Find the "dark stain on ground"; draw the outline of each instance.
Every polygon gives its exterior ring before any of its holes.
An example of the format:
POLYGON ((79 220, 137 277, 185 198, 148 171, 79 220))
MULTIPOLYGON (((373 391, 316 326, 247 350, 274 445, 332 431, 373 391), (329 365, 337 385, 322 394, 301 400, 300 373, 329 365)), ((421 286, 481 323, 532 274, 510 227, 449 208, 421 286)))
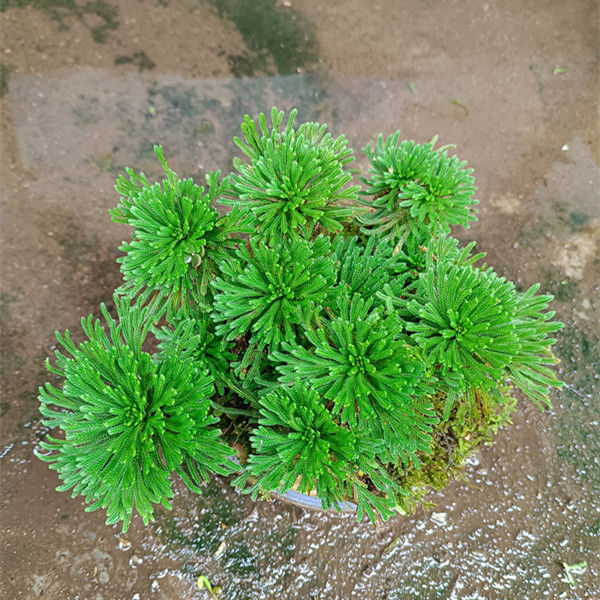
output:
POLYGON ((564 277, 558 270, 552 269, 547 269, 543 286, 544 293, 552 294, 555 300, 562 302, 570 302, 577 296, 579 288, 579 282, 568 277, 564 277))
POLYGON ((137 66, 140 73, 146 70, 150 70, 155 69, 156 65, 148 56, 145 51, 138 51, 129 56, 122 55, 115 58, 114 63, 116 65, 131 64, 137 66))
POLYGON ((170 514, 161 509, 157 514, 157 519, 154 527, 156 532, 164 538, 172 551, 192 550, 202 554, 214 554, 223 538, 227 529, 240 521, 244 516, 243 502, 232 504, 231 500, 218 485, 213 484, 206 487, 192 510, 198 510, 201 514, 195 518, 189 511, 185 520, 175 518, 170 514), (182 522, 194 524, 192 530, 183 530, 181 526, 182 522))
POLYGON ((579 212, 571 212, 569 216, 570 217, 571 231, 576 232, 580 230, 588 224, 590 220, 590 216, 588 214, 579 212))
POLYGON ((75 103, 71 111, 78 126, 83 127, 97 122, 101 117, 101 107, 97 97, 81 94, 75 103))
POLYGON ((600 340, 594 338, 573 326, 568 326, 561 333, 556 353, 561 360, 561 369, 567 384, 561 393, 560 402, 568 409, 559 412, 558 417, 559 446, 558 451, 559 456, 577 467, 577 473, 582 479, 590 481, 596 488, 600 490, 600 465, 589 457, 598 455, 600 448, 600 430, 597 425, 600 421, 600 407, 594 399, 597 393, 598 377, 600 370, 600 340))
POLYGON ((236 76, 250 76, 260 72, 269 73, 273 70, 269 63, 273 61, 277 74, 286 74, 293 73, 318 59, 317 44, 311 23, 303 14, 291 7, 280 6, 273 0, 206 0, 217 9, 220 16, 233 22, 241 34, 248 48, 246 53, 235 55, 228 55, 232 73, 236 76))
POLYGON ((0 344, 2 348, 0 355, 0 377, 3 380, 11 373, 18 371, 22 368, 25 362, 23 356, 27 350, 23 345, 21 340, 23 331, 14 315, 11 306, 18 298, 3 292, 0 296, 0 344))

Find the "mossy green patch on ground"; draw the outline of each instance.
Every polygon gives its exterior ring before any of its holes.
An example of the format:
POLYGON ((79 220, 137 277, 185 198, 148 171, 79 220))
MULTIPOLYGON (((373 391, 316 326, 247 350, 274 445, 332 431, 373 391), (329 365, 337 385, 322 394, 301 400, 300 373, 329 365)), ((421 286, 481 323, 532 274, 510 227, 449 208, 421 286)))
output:
POLYGON ((564 369, 569 375, 566 385, 560 396, 562 407, 558 412, 557 428, 559 437, 558 456, 577 468, 576 472, 579 477, 590 482, 596 487, 600 487, 600 466, 595 458, 600 454, 600 407, 596 401, 598 374, 600 370, 600 342, 573 327, 567 327, 557 346, 557 354, 561 359, 564 369))
POLYGON ((8 90, 8 70, 4 64, 0 63, 0 98, 6 94, 8 90))
POLYGON ((94 41, 98 43, 106 43, 110 31, 117 29, 119 25, 118 16, 118 7, 104 0, 89 0, 81 2, 74 0, 0 0, 0 12, 13 8, 23 8, 30 6, 37 10, 43 11, 58 23, 60 30, 68 29, 67 20, 73 17, 77 18, 88 27, 94 41), (86 17, 93 16, 100 20, 100 24, 92 26, 87 25, 86 17))
POLYGON ((225 569, 238 576, 243 576, 258 572, 258 569, 253 554, 245 543, 241 542, 233 546, 224 553, 223 558, 225 569))
POLYGON ((313 28, 307 18, 300 12, 292 7, 278 6, 275 0, 206 0, 216 8, 220 16, 233 22, 242 36, 248 48, 248 53, 228 56, 233 74, 237 76, 248 76, 260 72, 268 71, 269 61, 273 62, 279 74, 295 73, 297 69, 317 60, 318 56, 313 28))
POLYGON ((600 535, 600 518, 597 518, 592 524, 589 528, 590 533, 594 534, 595 535, 600 535))
POLYGON ((145 51, 139 51, 129 55, 123 55, 116 57, 114 61, 115 65, 130 64, 137 65, 139 72, 143 72, 145 70, 150 70, 155 69, 156 65, 148 56, 145 51))
POLYGON ((571 228, 573 232, 579 231, 582 228, 589 222, 590 218, 589 214, 578 212, 571 212, 569 216, 570 216, 571 228))

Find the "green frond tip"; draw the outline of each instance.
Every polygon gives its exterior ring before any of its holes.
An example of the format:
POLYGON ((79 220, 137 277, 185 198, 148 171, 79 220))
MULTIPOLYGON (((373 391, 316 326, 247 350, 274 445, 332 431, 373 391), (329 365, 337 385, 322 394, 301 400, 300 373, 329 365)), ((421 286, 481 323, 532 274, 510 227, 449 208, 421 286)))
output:
POLYGON ((363 150, 371 162, 367 177, 360 177, 367 186, 359 202, 369 207, 370 212, 359 217, 363 225, 363 232, 403 241, 409 233, 417 234, 424 231, 431 235, 447 235, 451 225, 469 226, 469 222, 476 220, 473 206, 478 203, 472 197, 476 190, 470 169, 455 156, 448 156, 446 149, 433 149, 438 137, 425 144, 417 144, 413 141, 399 141, 399 131, 385 139, 380 133, 374 150, 368 144, 363 150))
POLYGON ((193 307, 205 305, 204 299, 209 281, 216 275, 218 262, 226 258, 235 245, 233 234, 246 231, 239 211, 234 211, 221 218, 213 205, 230 183, 227 177, 219 182, 220 172, 212 172, 206 175, 207 188, 199 187, 190 179, 182 180, 168 167, 161 147, 156 147, 155 151, 168 177, 161 183, 150 185, 144 175, 136 176, 130 173, 130 183, 123 178, 118 179, 117 190, 124 195, 120 204, 112 213, 114 221, 128 223, 133 229, 132 241, 121 244, 120 250, 126 254, 119 259, 125 283, 123 291, 134 294, 146 289, 160 291, 166 296, 169 318, 179 313, 188 314, 193 307))
MULTIPOLYGON (((213 473, 229 474, 238 468, 230 459, 233 451, 220 441, 220 430, 215 426, 216 418, 209 414, 210 399, 214 391, 212 379, 207 370, 190 356, 182 356, 174 351, 166 351, 156 360, 141 349, 148 331, 157 318, 149 306, 143 307, 140 301, 131 306, 127 299, 115 297, 118 319, 113 319, 104 305, 101 310, 108 326, 108 334, 100 321, 90 316, 82 320, 87 339, 77 346, 71 342, 68 334, 56 336, 65 353, 57 351, 57 365, 63 376, 62 390, 48 385, 40 389, 41 412, 46 426, 63 430, 60 438, 50 437, 40 445, 49 452, 39 457, 50 463, 63 482, 59 490, 72 490, 72 496, 83 495, 88 505, 87 510, 106 509, 107 525, 122 521, 123 531, 127 530, 134 511, 138 512, 146 525, 153 517, 155 503, 169 508, 173 493, 170 475, 176 472, 193 491, 200 492, 199 484, 213 473)), ((188 347, 193 341, 182 339, 181 344, 188 347)), ((190 333, 182 330, 182 338, 190 333)))
POLYGON ((224 203, 239 207, 250 213, 257 228, 254 236, 271 241, 287 236, 292 238, 305 237, 317 226, 327 232, 341 231, 345 220, 353 214, 354 208, 339 203, 356 200, 359 186, 348 186, 353 175, 344 167, 353 160, 352 150, 348 148, 345 137, 334 138, 327 131, 327 126, 312 122, 303 123, 295 130, 294 121, 297 111, 292 111, 284 128, 280 130, 285 115, 274 108, 271 115, 272 127, 268 128, 264 114, 259 115, 258 126, 247 114, 242 125, 244 140, 235 137, 235 142, 250 159, 250 165, 237 160, 233 163, 237 173, 233 173, 229 193, 224 203))

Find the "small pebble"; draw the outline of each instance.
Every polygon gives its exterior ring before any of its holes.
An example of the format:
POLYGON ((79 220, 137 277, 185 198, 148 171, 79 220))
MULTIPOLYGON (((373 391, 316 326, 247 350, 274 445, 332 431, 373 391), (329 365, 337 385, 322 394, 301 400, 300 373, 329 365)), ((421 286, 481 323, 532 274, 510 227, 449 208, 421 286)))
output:
POLYGON ((438 525, 444 527, 447 523, 447 513, 443 512, 433 512, 431 515, 431 521, 432 521, 438 525))
POLYGON ((133 568, 137 568, 143 561, 141 558, 134 554, 135 555, 132 555, 129 561, 130 566, 133 568))
POLYGON ((119 538, 119 542, 118 546, 120 550, 124 550, 124 551, 128 550, 132 547, 132 543, 129 541, 125 539, 121 538, 119 538))

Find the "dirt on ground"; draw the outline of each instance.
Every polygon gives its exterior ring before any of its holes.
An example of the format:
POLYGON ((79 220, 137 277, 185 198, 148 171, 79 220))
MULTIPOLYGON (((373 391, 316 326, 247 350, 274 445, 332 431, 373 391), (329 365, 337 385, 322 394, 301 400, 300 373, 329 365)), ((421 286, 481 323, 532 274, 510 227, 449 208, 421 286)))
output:
POLYGON ((600 597, 600 322, 600 244, 599 7, 596 1, 448 2, 331 0, 144 0, 0 0, 0 131, 1 271, 0 441, 1 599, 179 600, 210 597, 195 586, 200 574, 222 587, 224 600, 264 598, 350 600, 559 598, 585 600, 600 597), (163 143, 172 169, 199 179, 210 169, 229 170, 236 149, 231 140, 246 112, 254 116, 273 107, 299 107, 300 117, 328 123, 335 134, 345 133, 355 150, 358 167, 367 167, 360 149, 383 131, 424 142, 436 135, 475 170, 480 220, 460 237, 475 241, 498 271, 524 288, 539 280, 543 290, 555 295, 554 309, 565 325, 556 347, 565 388, 553 395, 554 409, 545 413, 521 401, 512 428, 500 432, 494 445, 483 449, 469 464, 465 480, 432 497, 438 506, 378 525, 357 524, 352 516, 308 512, 280 503, 254 502, 235 493, 224 479, 212 482, 200 498, 179 487, 172 512, 160 511, 156 524, 146 528, 136 519, 125 537, 98 512, 86 513, 81 499, 54 491, 60 480, 33 453, 46 432, 38 411, 37 390, 48 378, 43 362, 55 352, 54 330, 68 329, 81 340, 80 316, 95 313, 120 282, 118 245, 130 232, 111 222, 107 210, 118 203, 113 181, 128 166, 157 176, 152 144, 163 143), (563 567, 584 561, 588 567, 569 585, 563 567))

